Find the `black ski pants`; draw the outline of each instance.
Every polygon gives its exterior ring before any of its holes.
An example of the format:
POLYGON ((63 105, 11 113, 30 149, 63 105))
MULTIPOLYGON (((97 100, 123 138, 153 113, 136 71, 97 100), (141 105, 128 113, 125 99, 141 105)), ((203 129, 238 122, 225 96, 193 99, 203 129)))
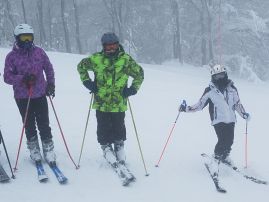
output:
MULTIPOLYGON (((47 101, 46 96, 45 96, 38 98, 34 98, 30 100, 29 109, 25 127, 25 131, 28 142, 37 138, 37 134, 36 125, 36 123, 40 134, 40 136, 42 141, 52 138, 51 129, 49 125, 48 102, 47 104, 47 101)), ((26 112, 28 99, 16 99, 16 102, 22 117, 22 121, 24 121, 24 119, 26 112)))
POLYGON ((122 140, 125 141, 126 139, 126 129, 124 120, 125 118, 125 112, 102 112, 98 110, 96 110, 97 126, 97 139, 100 144, 103 145, 114 143, 116 141, 122 140))
POLYGON ((216 157, 220 158, 220 160, 224 160, 230 153, 234 138, 234 129, 235 123, 226 123, 220 122, 222 123, 215 124, 214 127, 215 131, 217 135, 218 141, 215 147, 215 148, 214 152, 216 157))

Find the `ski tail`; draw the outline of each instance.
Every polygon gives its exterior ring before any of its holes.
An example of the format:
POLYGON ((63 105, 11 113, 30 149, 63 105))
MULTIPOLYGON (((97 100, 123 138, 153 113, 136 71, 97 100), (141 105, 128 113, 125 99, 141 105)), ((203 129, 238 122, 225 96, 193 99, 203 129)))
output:
POLYGON ((37 171, 38 176, 38 180, 41 182, 46 182, 48 181, 48 177, 45 172, 43 165, 41 161, 36 161, 35 164, 37 171))

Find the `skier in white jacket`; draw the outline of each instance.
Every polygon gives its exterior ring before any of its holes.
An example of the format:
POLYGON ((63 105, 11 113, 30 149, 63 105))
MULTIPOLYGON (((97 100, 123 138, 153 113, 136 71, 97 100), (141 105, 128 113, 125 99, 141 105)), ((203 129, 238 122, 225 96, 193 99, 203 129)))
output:
POLYGON ((234 138, 234 128, 236 120, 235 109, 241 117, 249 121, 250 117, 249 113, 246 112, 242 104, 241 104, 237 89, 236 88, 232 80, 228 79, 228 75, 225 67, 217 64, 212 67, 210 71, 211 75, 211 81, 209 85, 205 90, 202 96, 198 102, 192 106, 188 106, 184 103, 179 106, 179 111, 188 112, 195 112, 201 110, 209 104, 209 110, 211 121, 216 133, 218 140, 214 150, 215 158, 225 163, 231 164, 229 157, 234 138))

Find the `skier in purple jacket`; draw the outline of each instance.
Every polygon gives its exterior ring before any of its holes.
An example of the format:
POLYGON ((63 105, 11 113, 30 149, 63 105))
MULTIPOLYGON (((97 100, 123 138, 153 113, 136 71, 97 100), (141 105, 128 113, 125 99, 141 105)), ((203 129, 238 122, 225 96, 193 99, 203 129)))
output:
POLYGON ((54 151, 54 145, 52 139, 51 129, 49 125, 48 105, 46 95, 54 97, 55 95, 55 84, 54 71, 49 59, 44 50, 39 47, 35 46, 33 42, 34 38, 34 32, 31 26, 26 24, 19 24, 14 30, 14 34, 16 41, 14 44, 13 50, 6 56, 4 72, 4 82, 13 86, 15 100, 16 102, 23 120, 25 117, 28 99, 30 95, 30 102, 27 119, 25 127, 25 131, 27 139, 27 144, 30 154, 31 159, 38 163, 42 159, 39 144, 36 127, 36 122, 40 134, 43 152, 45 160, 49 163, 55 163, 56 157, 54 151), (44 77, 43 73, 45 71, 46 79, 44 77))

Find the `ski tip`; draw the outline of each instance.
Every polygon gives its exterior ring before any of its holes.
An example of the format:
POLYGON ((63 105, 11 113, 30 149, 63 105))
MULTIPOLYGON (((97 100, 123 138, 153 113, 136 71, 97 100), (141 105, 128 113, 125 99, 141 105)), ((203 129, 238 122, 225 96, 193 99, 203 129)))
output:
POLYGON ((76 168, 76 170, 80 169, 80 165, 77 165, 76 168))
POLYGON ((147 177, 151 174, 148 173, 144 175, 146 176, 147 177))
POLYGON ((228 192, 224 189, 218 189, 217 191, 220 193, 226 193, 228 192))
POLYGON ((62 185, 64 185, 68 183, 68 179, 67 178, 61 181, 58 182, 62 185))
POLYGON ((43 178, 45 179, 40 179, 39 182, 42 183, 46 183, 48 180, 48 178, 43 178))
POLYGON ((156 168, 160 167, 158 166, 160 165, 155 165, 156 168))

